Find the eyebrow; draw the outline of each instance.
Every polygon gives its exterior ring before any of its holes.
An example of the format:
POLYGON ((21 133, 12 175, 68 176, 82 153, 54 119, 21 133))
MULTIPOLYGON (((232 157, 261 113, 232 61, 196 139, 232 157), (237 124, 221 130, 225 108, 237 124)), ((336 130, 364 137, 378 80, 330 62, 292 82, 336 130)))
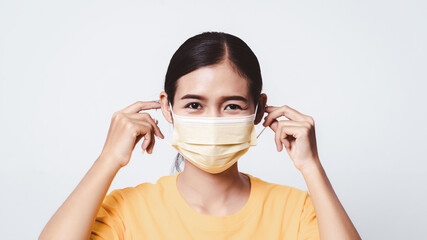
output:
MULTIPOLYGON (((248 101, 245 97, 237 95, 232 95, 234 96, 225 96, 221 97, 221 99, 223 102, 231 100, 239 100, 244 102, 247 103, 248 101)), ((192 94, 187 94, 182 97, 181 96, 181 100, 186 99, 196 99, 204 101, 207 99, 204 96, 192 94)))

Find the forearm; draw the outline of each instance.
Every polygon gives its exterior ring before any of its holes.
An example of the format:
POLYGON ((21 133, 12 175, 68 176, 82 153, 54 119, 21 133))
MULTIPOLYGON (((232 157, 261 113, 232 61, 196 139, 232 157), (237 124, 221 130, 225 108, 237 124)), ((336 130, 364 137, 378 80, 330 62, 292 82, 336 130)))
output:
POLYGON ((317 163, 310 167, 301 171, 307 184, 308 188, 315 210, 318 222, 320 236, 322 240, 339 239, 341 240, 346 239, 361 239, 356 229, 348 216, 334 191, 332 186, 320 162, 317 159, 317 163))
POLYGON ((105 157, 100 156, 95 162, 78 185, 62 205, 51 218, 43 230, 39 238, 40 239, 88 239, 91 227, 95 219, 97 213, 108 190, 119 168, 110 163, 111 161, 105 157))

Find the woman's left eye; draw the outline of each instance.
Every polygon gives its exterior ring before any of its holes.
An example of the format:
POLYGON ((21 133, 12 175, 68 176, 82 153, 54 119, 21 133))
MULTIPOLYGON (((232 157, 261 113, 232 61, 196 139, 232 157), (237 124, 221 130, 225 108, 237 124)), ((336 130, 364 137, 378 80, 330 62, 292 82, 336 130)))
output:
POLYGON ((242 110, 242 108, 238 105, 234 104, 231 104, 227 105, 226 110, 228 106, 229 108, 230 105, 230 109, 234 110, 238 109, 242 110))

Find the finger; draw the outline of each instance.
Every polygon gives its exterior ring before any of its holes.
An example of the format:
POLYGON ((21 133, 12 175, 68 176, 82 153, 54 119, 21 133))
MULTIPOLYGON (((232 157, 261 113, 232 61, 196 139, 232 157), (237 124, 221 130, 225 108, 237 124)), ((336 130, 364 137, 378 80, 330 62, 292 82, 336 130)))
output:
MULTIPOLYGON (((306 121, 312 124, 313 126, 314 122, 314 119, 310 116, 302 113, 293 108, 288 106, 289 105, 284 105, 283 108, 288 109, 291 115, 295 115, 295 118, 298 118, 297 121, 306 121)), ((266 109, 266 112, 271 111, 266 109)), ((285 111, 286 113, 286 110, 285 111)))
POLYGON ((150 143, 147 148, 147 152, 150 154, 152 154, 154 148, 155 142, 156 141, 153 129, 151 129, 151 135, 152 137, 150 143))
POLYGON ((151 154, 152 154, 156 139, 155 141, 155 137, 154 136, 151 140, 151 142, 148 147, 147 150, 148 153, 151 154))
POLYGON ((143 136, 142 135, 138 135, 136 138, 135 142, 134 143, 133 147, 134 149, 136 145, 140 140, 143 136))
POLYGON ((152 149, 155 139, 154 135, 153 134, 153 130, 151 127, 149 132, 151 137, 150 140, 150 141, 146 148, 147 153, 151 154, 152 149))
POLYGON ((132 120, 131 120, 134 124, 138 126, 137 133, 137 135, 141 138, 143 137, 144 139, 141 145, 141 146, 143 150, 147 150, 147 148, 151 142, 151 139, 155 137, 153 136, 152 132, 152 128, 150 124, 146 122, 136 122, 132 120))
POLYGON ((275 120, 273 120, 273 121, 270 125, 269 127, 275 132, 276 132, 279 125, 279 121, 275 120))
POLYGON ((281 134, 282 128, 278 128, 275 134, 275 139, 276 147, 278 152, 281 152, 283 147, 282 145, 281 138, 281 134))
POLYGON ((287 139, 289 135, 287 134, 285 130, 286 126, 280 126, 278 132, 278 133, 275 140, 276 140, 276 145, 278 145, 281 147, 277 149, 280 153, 283 149, 283 145, 285 146, 287 150, 289 150, 290 144, 289 140, 287 139))
POLYGON ((305 135, 307 128, 302 126, 287 126, 283 128, 283 131, 289 136, 291 136, 297 139, 300 137, 305 135))
POLYGON ((281 116, 285 116, 287 118, 291 120, 298 121, 302 121, 306 120, 305 116, 302 114, 286 105, 285 105, 281 107, 269 106, 265 109, 268 114, 265 118, 265 122, 262 124, 265 126, 269 126, 273 120, 281 116))
MULTIPOLYGON (((290 142, 287 138, 289 137, 288 133, 287 135, 285 130, 282 130, 281 133, 280 140, 282 145, 283 144, 287 150, 291 150, 289 148, 290 146, 290 142)), ((284 129, 288 126, 283 126, 283 129, 284 129)))
POLYGON ((269 127, 275 132, 278 126, 304 126, 305 123, 304 122, 289 120, 283 120, 277 121, 279 120, 274 119, 272 123, 271 123, 269 127))
POLYGON ((290 144, 289 140, 285 137, 286 138, 282 138, 282 142, 284 146, 285 144, 285 148, 288 150, 290 150, 290 144))
POLYGON ((121 112, 126 113, 136 113, 142 110, 157 109, 161 108, 161 104, 159 102, 153 101, 138 101, 121 110, 121 112))
POLYGON ((131 118, 135 120, 144 121, 146 121, 150 123, 154 130, 154 134, 159 137, 163 139, 164 139, 164 136, 161 131, 157 124, 159 124, 158 123, 157 119, 155 122, 154 119, 147 113, 134 113, 127 115, 131 118))
POLYGON ((136 136, 134 144, 134 147, 144 136, 144 141, 146 133, 150 131, 151 127, 152 126, 148 123, 144 122, 138 122, 132 119, 128 121, 132 122, 136 127, 137 125, 136 132, 136 136))
POLYGON ((149 145, 151 142, 152 137, 151 135, 151 131, 147 132, 144 136, 144 140, 142 144, 142 149, 146 151, 147 151, 147 149, 149 145))

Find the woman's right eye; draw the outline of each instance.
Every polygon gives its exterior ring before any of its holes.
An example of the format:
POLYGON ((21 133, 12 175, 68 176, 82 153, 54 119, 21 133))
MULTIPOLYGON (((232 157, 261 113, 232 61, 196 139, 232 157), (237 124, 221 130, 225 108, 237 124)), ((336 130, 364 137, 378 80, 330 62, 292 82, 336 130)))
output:
POLYGON ((191 103, 185 106, 187 107, 185 108, 198 109, 198 105, 199 106, 201 105, 198 103, 191 103))

